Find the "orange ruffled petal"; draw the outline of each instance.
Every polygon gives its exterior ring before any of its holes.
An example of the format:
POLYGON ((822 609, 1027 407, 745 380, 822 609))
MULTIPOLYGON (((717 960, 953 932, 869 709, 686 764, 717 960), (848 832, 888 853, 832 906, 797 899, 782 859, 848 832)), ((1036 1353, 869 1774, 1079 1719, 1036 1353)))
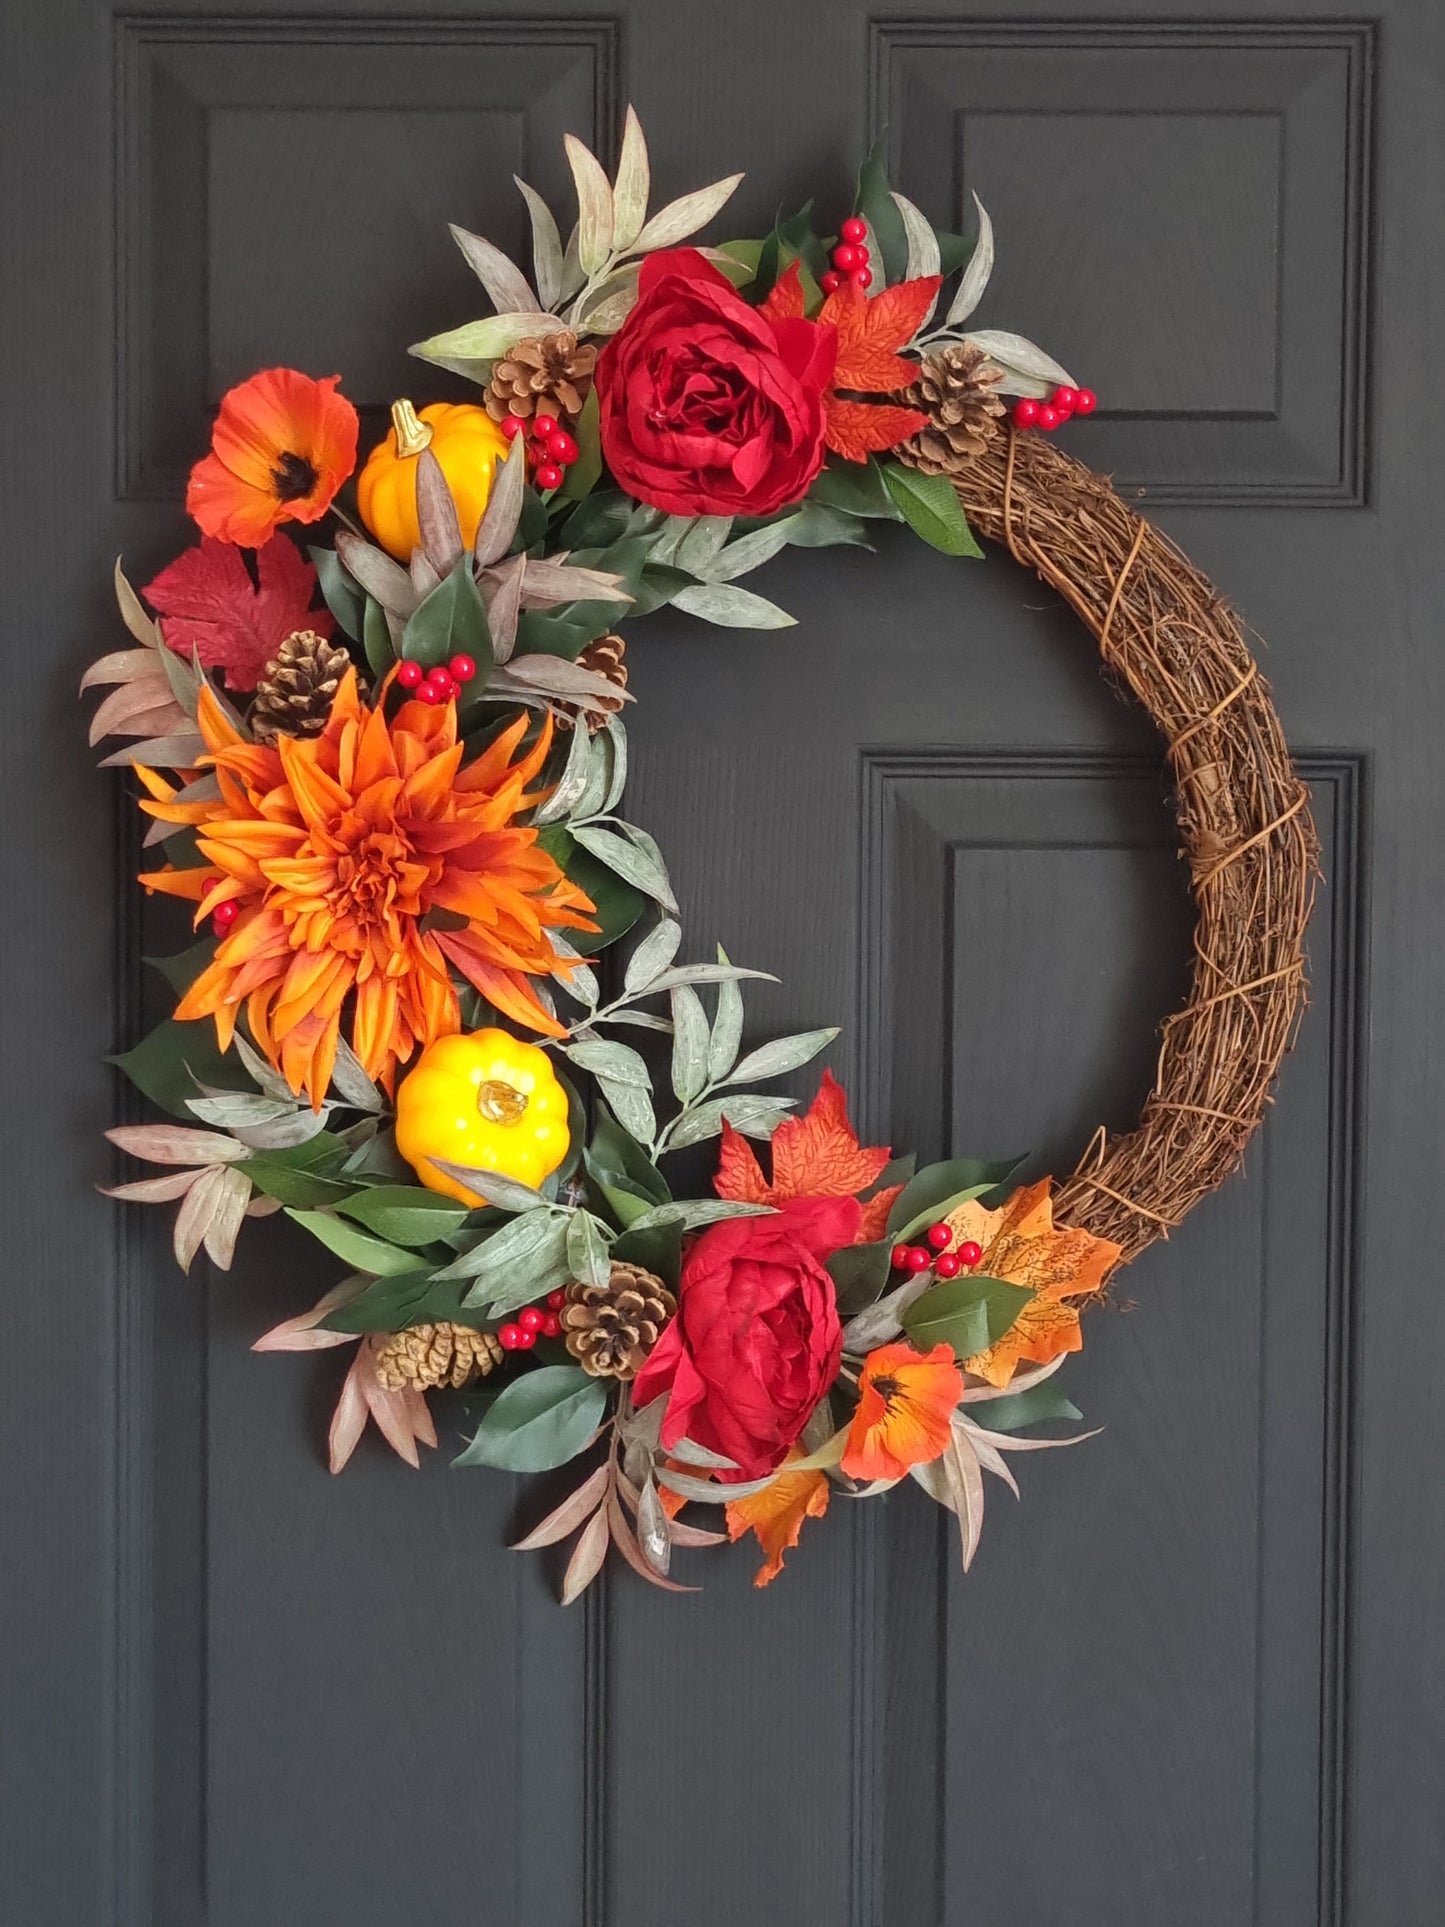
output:
POLYGON ((942 1454, 949 1440, 952 1415, 963 1393, 963 1379, 950 1346, 943 1342, 924 1355, 903 1343, 878 1348, 866 1358, 860 1377, 860 1400, 850 1426, 841 1466, 844 1473, 863 1481, 902 1478, 913 1465, 931 1462, 942 1454))

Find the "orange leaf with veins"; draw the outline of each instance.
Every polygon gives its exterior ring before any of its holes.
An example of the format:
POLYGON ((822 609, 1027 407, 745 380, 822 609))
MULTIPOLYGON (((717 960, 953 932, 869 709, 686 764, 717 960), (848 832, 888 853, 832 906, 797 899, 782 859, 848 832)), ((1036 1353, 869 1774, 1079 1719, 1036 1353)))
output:
POLYGON ((817 319, 838 329, 838 356, 833 381, 834 388, 866 392, 891 392, 907 386, 916 376, 916 364, 900 357, 896 351, 911 341, 935 300, 942 279, 935 275, 902 282, 870 297, 852 281, 847 281, 826 298, 817 319))
POLYGON ((1000 1278, 1035 1292, 1012 1326, 993 1346, 965 1361, 966 1369, 998 1387, 1007 1386, 1020 1362, 1046 1364, 1062 1353, 1083 1349, 1079 1313, 1072 1301, 1098 1292, 1121 1256, 1121 1247, 1078 1228, 1054 1228, 1050 1179, 1015 1192, 998 1210, 986 1210, 974 1199, 956 1208, 947 1218, 956 1245, 972 1239, 984 1252, 975 1269, 979 1274, 1000 1278))
POLYGON ((804 1520, 825 1515, 830 1497, 827 1475, 819 1470, 791 1473, 786 1469, 789 1462, 804 1456, 795 1445, 778 1476, 762 1490, 746 1498, 728 1503, 725 1509, 729 1539, 735 1541, 750 1529, 755 1533, 767 1559, 753 1580, 756 1587, 764 1587, 781 1572, 785 1552, 797 1546, 804 1520))
POLYGON ((834 394, 825 401, 825 440, 829 449, 850 461, 863 462, 869 454, 891 448, 925 428, 929 418, 920 411, 900 406, 839 399, 834 394))
MULTIPOLYGON (((719 1197, 738 1202, 779 1205, 796 1198, 854 1196, 876 1182, 891 1158, 889 1147, 862 1147, 848 1119, 846 1095, 829 1070, 825 1070, 814 1102, 806 1114, 780 1123, 771 1139, 773 1178, 768 1182, 747 1139, 725 1123, 715 1188, 719 1197)), ((872 1242, 882 1237, 889 1209, 902 1187, 888 1187, 863 1206, 863 1219, 857 1242, 872 1242)))
POLYGON ((759 312, 771 320, 805 317, 806 302, 800 279, 800 262, 795 258, 780 276, 760 306, 759 312))

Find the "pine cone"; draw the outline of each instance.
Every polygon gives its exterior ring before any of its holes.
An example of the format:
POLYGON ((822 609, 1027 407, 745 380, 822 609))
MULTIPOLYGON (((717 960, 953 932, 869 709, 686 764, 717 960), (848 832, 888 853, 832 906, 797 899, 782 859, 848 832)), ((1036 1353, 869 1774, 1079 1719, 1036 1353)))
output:
POLYGON ((1005 412, 1005 401, 994 391, 1004 371, 988 363, 985 353, 968 343, 959 343, 921 361, 917 378, 901 397, 905 403, 930 415, 929 425, 895 451, 902 461, 926 474, 955 474, 963 460, 983 453, 1005 412))
POLYGON ((314 737, 324 729, 339 685, 352 662, 348 652, 310 630, 299 630, 284 638, 257 685, 250 723, 257 741, 273 744, 277 736, 314 737))
POLYGON ((378 1343, 375 1353, 375 1369, 381 1384, 389 1389, 429 1389, 446 1385, 457 1389, 475 1378, 487 1377, 504 1356, 502 1348, 495 1335, 452 1323, 423 1323, 390 1335, 378 1343))
POLYGON ((579 345, 574 331, 566 330, 547 335, 521 338, 496 365, 484 400, 488 412, 498 423, 511 414, 525 420, 536 414, 552 414, 564 428, 574 426, 591 389, 598 351, 594 345, 579 345))
POLYGON ((655 1275, 636 1265, 614 1260, 606 1286, 596 1286, 574 1280, 567 1288, 567 1300, 560 1317, 568 1351, 589 1375, 629 1381, 636 1376, 676 1308, 675 1297, 655 1275))
MULTIPOLYGON (((628 672, 623 660, 625 645, 623 638, 614 633, 608 633, 587 644, 577 658, 578 666, 604 676, 620 690, 625 690, 628 683, 628 672)), ((580 715, 584 717, 589 732, 594 734, 604 726, 608 715, 620 712, 624 706, 623 699, 619 698, 597 697, 603 709, 580 709, 578 705, 561 700, 553 701, 552 706, 555 729, 562 732, 572 731, 580 715)))

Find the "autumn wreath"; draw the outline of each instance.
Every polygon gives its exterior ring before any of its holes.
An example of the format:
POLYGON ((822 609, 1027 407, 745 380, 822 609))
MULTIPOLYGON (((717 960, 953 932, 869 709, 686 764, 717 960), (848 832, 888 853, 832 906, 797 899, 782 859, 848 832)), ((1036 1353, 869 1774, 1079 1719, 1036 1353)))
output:
POLYGON ((116 1128, 119 1149, 162 1170, 113 1187, 115 1197, 176 1204, 175 1256, 228 1268, 243 1218, 283 1210, 345 1269, 316 1304, 257 1340, 258 1351, 353 1347, 331 1430, 331 1467, 345 1466, 369 1418, 411 1465, 436 1438, 430 1394, 468 1391, 479 1409, 458 1464, 537 1472, 582 1459, 581 1483, 521 1544, 575 1540, 561 1590, 577 1598, 615 1545, 642 1577, 669 1588, 673 1549, 719 1542, 686 1508, 721 1504, 728 1537, 757 1534, 765 1584, 834 1491, 873 1496, 909 1476, 959 1520, 965 1567, 979 1542, 986 1471, 1016 1489, 1007 1454, 1071 1442, 1028 1429, 1078 1415, 1055 1381, 1108 1277, 1228 1173, 1257 1124, 1300 1006, 1314 847, 1305 798, 1239 626, 1196 570, 1095 475, 1040 437, 1095 401, 1032 342, 970 325, 994 257, 983 207, 972 244, 934 229, 870 159, 836 237, 820 235, 809 207, 759 240, 688 245, 728 202, 736 176, 650 213, 647 147, 630 110, 615 179, 569 136, 580 213, 568 242, 532 188, 533 280, 483 238, 452 230, 497 312, 416 345, 413 354, 480 384, 481 402, 395 403, 390 430, 358 467, 359 421, 338 380, 270 368, 226 394, 186 498, 202 538, 137 593, 115 572, 131 646, 94 663, 83 686, 108 685, 90 736, 127 739, 105 762, 133 768, 155 856, 141 883, 194 906, 195 945, 161 962, 175 1014, 117 1061, 143 1095, 178 1121, 116 1128), (862 542, 873 517, 903 522, 947 555, 977 556, 976 528, 1057 587, 1167 735, 1201 922, 1193 995, 1165 1030, 1158 1082, 1134 1134, 1095 1142, 1058 1197, 1047 1179, 1015 1187, 1012 1163, 960 1158, 924 1167, 859 1141, 829 1072, 806 1111, 759 1089, 827 1049, 831 1027, 744 1048, 743 969, 723 955, 688 963, 663 853, 625 817, 627 667, 616 623, 667 605, 714 624, 781 629, 793 619, 739 582, 786 546, 862 542), (712 1196, 674 1196, 669 1154, 720 1139, 712 1196), (330 518, 335 541, 303 552, 279 526, 330 518))

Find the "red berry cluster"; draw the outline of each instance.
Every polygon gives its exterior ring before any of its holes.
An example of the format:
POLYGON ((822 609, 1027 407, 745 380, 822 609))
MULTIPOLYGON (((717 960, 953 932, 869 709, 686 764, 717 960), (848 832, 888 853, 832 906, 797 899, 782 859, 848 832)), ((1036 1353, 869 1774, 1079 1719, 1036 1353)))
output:
POLYGON ((529 1350, 534 1347, 539 1337, 557 1338, 561 1333, 560 1310, 565 1302, 565 1290, 555 1289, 547 1294, 545 1308, 534 1305, 522 1309, 515 1321, 502 1325, 497 1333, 498 1341, 505 1351, 529 1350))
POLYGON ((1014 423, 1021 428, 1034 427, 1046 432, 1054 430, 1075 414, 1085 416, 1094 412, 1098 399, 1092 390, 1060 386, 1055 388, 1049 401, 1043 403, 1028 397, 1018 400, 1013 411, 1014 423))
POLYGON ((416 700, 429 705, 444 703, 457 695, 461 686, 476 676, 476 664, 471 656, 460 654, 453 657, 447 665, 438 665, 425 672, 419 662, 408 659, 399 664, 396 674, 397 683, 412 694, 416 700))
POLYGON ((566 469, 578 460, 580 449, 575 439, 562 428, 556 418, 545 414, 538 416, 530 423, 514 414, 508 414, 501 423, 501 431, 510 441, 532 429, 527 446, 527 459, 535 486, 544 492, 554 490, 562 485, 566 469))
POLYGON ((867 225, 862 218, 853 215, 841 223, 839 244, 831 252, 832 269, 822 275, 820 285, 825 294, 833 294, 847 279, 865 291, 874 280, 870 264, 870 251, 866 243, 867 225))
POLYGON ((970 1269, 979 1263, 983 1255, 982 1247, 974 1240, 965 1240, 954 1250, 947 1249, 952 1244, 953 1232, 947 1223, 939 1222, 930 1227, 926 1234, 927 1245, 897 1244, 890 1255, 894 1270, 919 1273, 932 1268, 940 1278, 951 1279, 962 1269, 970 1269))

